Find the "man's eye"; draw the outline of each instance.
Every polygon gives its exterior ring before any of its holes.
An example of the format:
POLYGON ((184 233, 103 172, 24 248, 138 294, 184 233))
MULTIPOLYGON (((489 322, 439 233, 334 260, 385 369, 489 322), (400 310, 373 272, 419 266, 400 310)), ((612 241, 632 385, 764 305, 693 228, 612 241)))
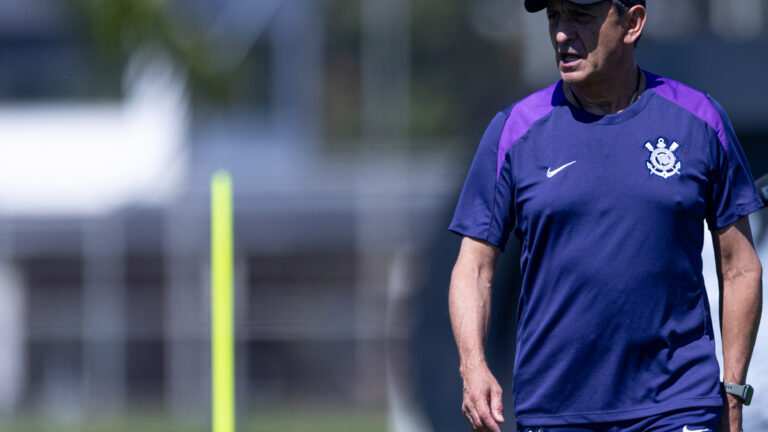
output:
POLYGON ((573 15, 575 19, 582 21, 585 21, 591 18, 592 17, 588 14, 583 12, 575 12, 573 15))

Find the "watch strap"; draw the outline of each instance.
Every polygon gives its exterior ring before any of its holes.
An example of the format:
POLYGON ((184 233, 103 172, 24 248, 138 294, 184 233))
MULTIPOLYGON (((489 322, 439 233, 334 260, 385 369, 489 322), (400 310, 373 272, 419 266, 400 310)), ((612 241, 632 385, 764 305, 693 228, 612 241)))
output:
POLYGON ((732 394, 740 398, 743 402, 745 406, 748 406, 751 402, 754 391, 753 387, 748 384, 742 385, 730 382, 723 382, 723 387, 726 393, 732 394))

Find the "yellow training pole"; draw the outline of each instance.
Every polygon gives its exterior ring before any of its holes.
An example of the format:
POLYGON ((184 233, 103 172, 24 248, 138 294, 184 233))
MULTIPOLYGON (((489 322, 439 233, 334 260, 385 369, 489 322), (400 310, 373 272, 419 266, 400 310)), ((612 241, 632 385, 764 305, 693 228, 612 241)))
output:
POLYGON ((211 180, 211 311, 212 411, 212 432, 235 432, 234 363, 233 274, 233 241, 232 184, 230 174, 225 171, 216 171, 211 180))

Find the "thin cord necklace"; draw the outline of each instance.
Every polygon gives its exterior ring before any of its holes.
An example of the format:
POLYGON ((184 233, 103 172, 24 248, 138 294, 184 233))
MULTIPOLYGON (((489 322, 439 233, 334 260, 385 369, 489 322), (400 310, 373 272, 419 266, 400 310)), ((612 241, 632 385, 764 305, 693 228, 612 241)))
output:
MULTIPOLYGON (((628 106, 632 105, 635 101, 638 95, 639 90, 641 81, 641 71, 639 67, 637 67, 637 81, 635 89, 633 94, 628 105, 628 106)), ((586 111, 581 102, 571 87, 569 86, 570 91, 572 96, 581 110, 586 111)))

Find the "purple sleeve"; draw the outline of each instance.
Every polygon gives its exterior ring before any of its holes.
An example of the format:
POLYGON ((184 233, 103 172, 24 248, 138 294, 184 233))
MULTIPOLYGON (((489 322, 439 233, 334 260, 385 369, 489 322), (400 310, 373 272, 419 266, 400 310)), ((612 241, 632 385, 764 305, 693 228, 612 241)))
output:
POLYGON ((510 214, 512 191, 512 182, 509 157, 504 157, 504 161, 498 176, 497 171, 499 144, 508 115, 501 111, 493 119, 482 137, 464 185, 449 229, 458 234, 489 242, 503 250, 511 228, 514 224, 514 215, 510 214))
POLYGON ((749 165, 729 120, 723 109, 717 102, 710 98, 711 102, 718 112, 721 118, 726 139, 726 143, 720 143, 716 146, 709 201, 706 218, 710 230, 720 229, 757 210, 763 206, 762 201, 756 189, 749 165))

